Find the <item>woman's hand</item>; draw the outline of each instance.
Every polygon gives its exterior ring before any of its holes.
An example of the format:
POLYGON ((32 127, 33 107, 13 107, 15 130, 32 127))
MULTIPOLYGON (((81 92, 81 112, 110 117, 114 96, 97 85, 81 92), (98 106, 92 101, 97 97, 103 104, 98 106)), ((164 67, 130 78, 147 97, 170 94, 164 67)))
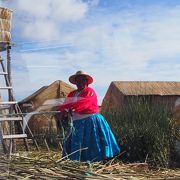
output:
POLYGON ((68 116, 68 109, 65 109, 65 110, 61 112, 62 119, 63 118, 68 116))

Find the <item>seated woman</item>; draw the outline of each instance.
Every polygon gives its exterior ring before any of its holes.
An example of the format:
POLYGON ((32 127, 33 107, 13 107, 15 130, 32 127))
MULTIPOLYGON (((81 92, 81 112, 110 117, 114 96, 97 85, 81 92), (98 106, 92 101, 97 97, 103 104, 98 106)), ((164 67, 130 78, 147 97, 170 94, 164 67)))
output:
POLYGON ((93 82, 93 77, 82 71, 77 71, 76 74, 69 77, 69 81, 77 86, 77 90, 75 90, 69 93, 64 104, 58 107, 61 112, 65 112, 66 109, 71 109, 73 116, 73 124, 74 130, 71 134, 65 141, 63 147, 63 156, 68 156, 68 158, 72 160, 85 161, 89 160, 90 161, 100 161, 105 159, 110 158, 120 153, 120 149, 112 132, 107 122, 103 116, 99 112, 97 101, 97 97, 95 91, 91 88, 87 86, 93 82))

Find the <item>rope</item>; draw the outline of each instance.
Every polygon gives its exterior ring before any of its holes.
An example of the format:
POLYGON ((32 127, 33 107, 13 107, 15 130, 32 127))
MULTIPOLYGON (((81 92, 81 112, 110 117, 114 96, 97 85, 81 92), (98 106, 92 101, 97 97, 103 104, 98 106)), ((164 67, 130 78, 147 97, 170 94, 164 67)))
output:
POLYGON ((49 114, 53 114, 62 113, 59 111, 47 111, 45 112, 38 112, 34 113, 36 112, 21 113, 17 113, 5 114, 1 114, 0 117, 9 116, 7 117, 16 116, 25 116, 29 114, 33 113, 33 115, 39 115, 43 114, 41 115, 49 114))

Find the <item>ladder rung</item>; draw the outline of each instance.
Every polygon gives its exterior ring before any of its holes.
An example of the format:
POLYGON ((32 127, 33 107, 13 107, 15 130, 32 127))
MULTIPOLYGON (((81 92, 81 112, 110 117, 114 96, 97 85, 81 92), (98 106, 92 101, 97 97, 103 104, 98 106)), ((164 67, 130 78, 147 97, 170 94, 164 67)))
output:
POLYGON ((22 121, 24 119, 21 117, 1 117, 0 119, 0 123, 2 121, 22 121))
POLYGON ((11 108, 10 107, 10 105, 0 105, 0 110, 3 110, 11 108))
POLYGON ((12 89, 12 87, 10 86, 6 86, 8 87, 0 87, 0 89, 12 89))
POLYGON ((9 73, 5 72, 0 72, 0 75, 7 75, 9 73))
POLYGON ((0 105, 13 104, 17 104, 17 102, 15 101, 10 101, 8 102, 0 102, 0 105))
POLYGON ((27 138, 27 134, 14 134, 10 135, 3 135, 3 139, 14 139, 27 138))

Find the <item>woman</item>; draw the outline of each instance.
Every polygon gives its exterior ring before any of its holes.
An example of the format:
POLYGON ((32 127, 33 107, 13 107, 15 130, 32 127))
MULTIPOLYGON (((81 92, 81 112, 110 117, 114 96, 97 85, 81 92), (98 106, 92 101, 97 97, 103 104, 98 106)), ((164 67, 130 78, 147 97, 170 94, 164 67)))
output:
POLYGON ((73 124, 74 130, 71 134, 65 141, 63 147, 63 156, 68 155, 69 159, 74 160, 85 161, 89 160, 90 161, 99 161, 104 159, 111 158, 116 155, 120 154, 120 149, 112 132, 108 124, 103 116, 99 112, 97 101, 97 97, 95 91, 91 88, 87 86, 93 82, 93 77, 82 71, 77 71, 76 74, 69 77, 69 81, 77 86, 77 90, 75 90, 69 93, 64 104, 59 107, 59 110, 64 113, 67 109, 71 109, 73 113, 73 124))

